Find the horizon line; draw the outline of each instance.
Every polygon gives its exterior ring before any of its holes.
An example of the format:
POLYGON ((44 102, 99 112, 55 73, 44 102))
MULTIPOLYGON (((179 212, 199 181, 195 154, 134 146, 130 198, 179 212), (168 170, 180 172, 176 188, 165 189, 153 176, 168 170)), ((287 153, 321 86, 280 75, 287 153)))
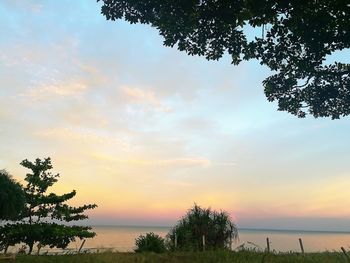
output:
MULTIPOLYGON (((300 233, 304 232, 315 233, 333 233, 346 234, 350 234, 350 230, 325 230, 297 229, 287 229, 275 228, 277 229, 270 228, 266 228, 246 227, 237 227, 238 230, 256 231, 265 232, 265 231, 272 232, 289 232, 300 233)), ((126 227, 133 228, 171 228, 174 226, 167 225, 169 226, 163 225, 135 225, 115 224, 116 225, 110 224, 94 224, 89 226, 94 227, 123 227, 128 228, 126 227)))

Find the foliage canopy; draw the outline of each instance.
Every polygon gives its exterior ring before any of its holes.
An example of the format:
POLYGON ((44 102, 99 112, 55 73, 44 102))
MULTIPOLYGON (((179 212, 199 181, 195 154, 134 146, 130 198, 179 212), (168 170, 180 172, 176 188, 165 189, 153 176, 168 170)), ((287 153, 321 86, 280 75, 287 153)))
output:
POLYGON ((325 58, 337 51, 350 48, 350 5, 348 0, 331 1, 327 0, 294 0, 290 1, 260 0, 181 0, 177 1, 169 0, 96 0, 103 2, 101 12, 108 20, 124 19, 131 23, 138 23, 149 24, 159 30, 160 35, 164 37, 164 45, 177 48, 190 54, 204 56, 209 60, 217 60, 227 53, 231 56, 233 64, 238 64, 243 60, 258 59, 262 65, 266 65, 273 71, 273 75, 263 81, 265 93, 269 101, 277 101, 279 110, 286 111, 299 117, 305 117, 307 113, 317 117, 330 117, 334 119, 350 114, 350 64, 336 62, 332 64, 326 64, 325 58), (261 33, 251 40, 247 36, 247 28, 261 28, 261 33))
POLYGON ((11 176, 4 170, 0 170, 0 220, 10 220, 16 218, 20 213, 24 207, 24 193, 20 184, 13 180, 11 176))
POLYGON ((93 209, 97 206, 93 204, 84 205, 80 207, 72 207, 65 203, 67 201, 73 198, 76 194, 75 190, 62 195, 58 195, 48 191, 51 186, 58 181, 59 174, 52 174, 50 171, 52 168, 50 157, 43 160, 37 159, 33 162, 26 160, 22 161, 21 165, 32 171, 26 175, 25 180, 27 183, 23 188, 25 195, 25 204, 24 208, 11 224, 7 224, 0 229, 0 246, 6 250, 10 246, 20 243, 26 243, 29 247, 29 254, 32 252, 34 244, 37 243, 41 246, 47 246, 60 248, 64 248, 77 237, 81 239, 94 237, 96 233, 88 231, 92 228, 90 227, 70 225, 65 225, 61 223, 82 220, 89 217, 82 213, 86 210, 93 209))

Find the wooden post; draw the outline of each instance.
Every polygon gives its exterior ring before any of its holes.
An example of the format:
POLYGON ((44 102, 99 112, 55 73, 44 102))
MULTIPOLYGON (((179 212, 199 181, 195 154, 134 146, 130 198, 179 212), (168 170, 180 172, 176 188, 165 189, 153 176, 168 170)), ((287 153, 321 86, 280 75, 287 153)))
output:
POLYGON ((78 251, 78 255, 80 253, 84 245, 86 240, 84 239, 78 251))
POLYGON ((205 251, 205 235, 202 235, 202 239, 203 251, 205 251))
POLYGON ((303 239, 299 238, 299 242, 301 250, 301 253, 304 254, 304 249, 303 245, 302 240, 303 239))
POLYGON ((267 246, 267 253, 270 253, 270 242, 268 237, 266 238, 267 246))
POLYGON ((350 259, 345 249, 343 248, 345 247, 341 247, 341 249, 345 256, 348 263, 350 263, 350 259))
POLYGON ((177 247, 177 233, 175 233, 174 244, 176 250, 177 247))

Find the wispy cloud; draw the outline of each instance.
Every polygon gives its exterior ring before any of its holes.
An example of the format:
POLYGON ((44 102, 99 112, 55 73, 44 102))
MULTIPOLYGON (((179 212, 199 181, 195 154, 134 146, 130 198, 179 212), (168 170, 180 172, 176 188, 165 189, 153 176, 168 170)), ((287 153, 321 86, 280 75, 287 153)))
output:
POLYGON ((102 160, 115 163, 122 163, 131 165, 146 166, 160 166, 169 167, 167 166, 174 167, 191 167, 195 166, 204 167, 211 165, 211 161, 207 159, 198 157, 179 158, 165 159, 142 159, 134 158, 128 159, 116 158, 112 156, 103 154, 94 154, 94 157, 99 160, 102 160))
POLYGON ((43 100, 50 99, 48 98, 62 97, 75 96, 81 94, 87 90, 88 86, 83 82, 69 82, 71 83, 59 84, 54 84, 44 85, 36 87, 34 87, 20 94, 21 97, 28 98, 34 101, 43 100))
POLYGON ((115 138, 111 136, 104 135, 100 135, 93 131, 86 130, 82 129, 78 129, 63 127, 61 128, 55 128, 47 129, 35 132, 34 135, 39 137, 52 139, 56 140, 60 140, 64 141, 68 143, 73 141, 83 143, 94 144, 117 145, 126 147, 128 145, 123 141, 115 138))
POLYGON ((158 160, 150 163, 153 164, 163 166, 199 166, 203 167, 211 165, 211 161, 205 158, 194 157, 191 157, 187 158, 176 158, 172 159, 158 160))
POLYGON ((41 11, 43 6, 43 5, 34 1, 29 1, 23 2, 19 0, 3 0, 4 4, 7 5, 12 8, 20 8, 26 11, 30 11, 34 13, 37 13, 41 11))
POLYGON ((149 89, 145 88, 126 86, 122 86, 120 89, 122 93, 125 97, 128 102, 133 104, 140 105, 146 108, 151 108, 158 111, 170 111, 170 108, 165 105, 164 104, 154 91, 149 89))
POLYGON ((213 163, 213 165, 218 166, 228 166, 228 167, 232 166, 236 166, 237 165, 236 162, 217 162, 213 163))

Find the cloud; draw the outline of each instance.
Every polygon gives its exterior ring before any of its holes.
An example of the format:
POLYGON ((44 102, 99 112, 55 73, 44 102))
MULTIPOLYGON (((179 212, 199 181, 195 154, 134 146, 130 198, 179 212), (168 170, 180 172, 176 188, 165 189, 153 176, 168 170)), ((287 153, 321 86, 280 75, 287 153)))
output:
POLYGON ((147 91, 139 88, 131 87, 122 87, 121 89, 124 94, 128 96, 131 100, 132 101, 136 103, 142 103, 156 105, 156 106, 160 105, 160 103, 158 99, 156 99, 155 93, 151 91, 147 91))
POLYGON ((170 108, 164 105, 153 90, 148 90, 147 88, 143 88, 126 86, 122 86, 120 89, 122 94, 124 95, 128 102, 133 104, 140 105, 146 108, 151 108, 160 111, 170 111, 170 108))
POLYGON ((42 4, 37 3, 34 1, 29 1, 23 2, 19 0, 5 0, 4 2, 5 6, 7 6, 14 9, 21 9, 25 11, 29 11, 34 13, 38 13, 42 10, 43 6, 42 4))
POLYGON ((238 165, 234 162, 215 162, 214 165, 217 166, 235 166, 238 165))
POLYGON ((115 144, 127 147, 127 144, 121 140, 119 140, 110 136, 104 135, 99 135, 95 132, 87 130, 82 129, 64 128, 50 128, 52 129, 47 129, 35 132, 34 135, 39 137, 67 141, 73 141, 92 144, 98 144, 115 145, 115 144))
POLYGON ((75 96, 80 94, 84 92, 88 89, 88 87, 85 83, 81 82, 69 82, 71 83, 59 84, 44 85, 34 88, 33 88, 28 91, 21 93, 20 96, 27 98, 29 98, 34 101, 43 100, 54 97, 60 97, 75 96))
POLYGON ((201 166, 203 167, 211 165, 211 161, 207 159, 203 158, 192 157, 188 158, 178 158, 161 160, 155 161, 154 164, 162 166, 201 166))
POLYGON ((94 157, 99 160, 102 160, 115 163, 117 162, 120 163, 126 163, 131 165, 146 166, 162 166, 166 167, 170 166, 183 167, 188 167, 197 166, 204 167, 209 166, 211 165, 211 161, 205 158, 195 157, 181 158, 159 159, 139 159, 135 158, 125 159, 116 158, 112 156, 103 154, 94 154, 94 157))
POLYGON ((192 183, 180 181, 176 181, 172 180, 174 181, 169 181, 164 183, 165 186, 174 187, 185 188, 194 186, 194 184, 192 183))

